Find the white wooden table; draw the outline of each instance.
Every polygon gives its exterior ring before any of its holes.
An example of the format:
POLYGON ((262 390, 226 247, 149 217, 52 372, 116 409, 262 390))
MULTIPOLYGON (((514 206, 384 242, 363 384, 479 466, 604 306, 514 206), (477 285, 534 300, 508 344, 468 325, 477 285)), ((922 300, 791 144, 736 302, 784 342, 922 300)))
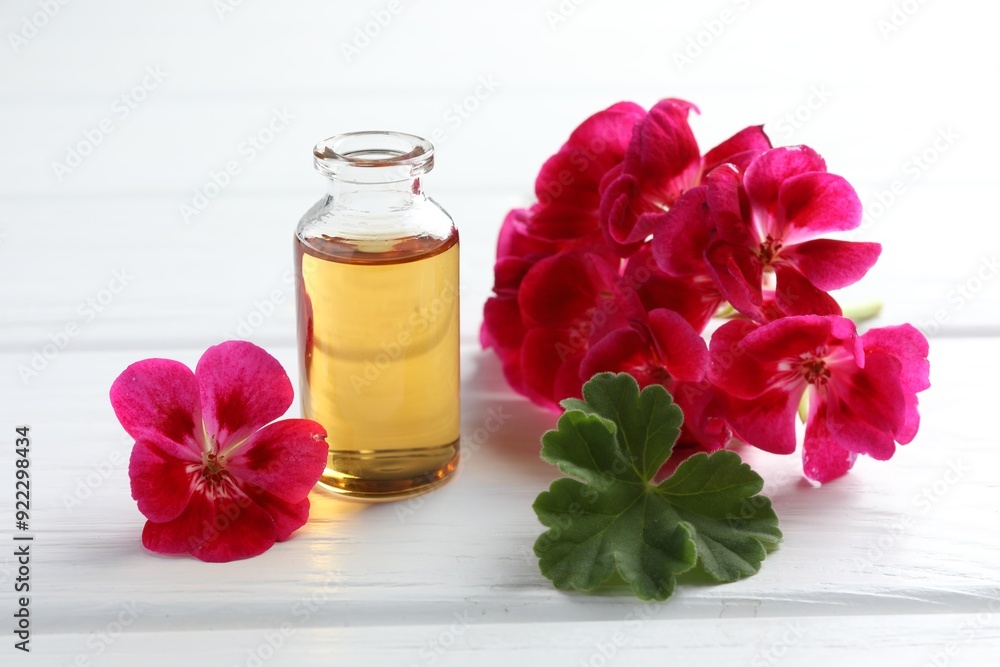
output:
POLYGON ((991 268, 1000 246, 993 201, 998 141, 993 90, 1000 54, 993 32, 1000 10, 988 2, 904 4, 911 12, 893 16, 893 3, 853 0, 828 7, 786 0, 685 3, 583 1, 286 3, 186 0, 159 6, 119 1, 57 3, 17 0, 2 9, 6 45, 0 48, 0 281, 0 476, 8 486, 0 507, 0 612, 11 627, 18 565, 13 557, 14 427, 30 424, 32 437, 31 655, 14 650, 15 636, 4 628, 0 664, 79 665, 535 665, 790 664, 993 665, 1000 656, 1000 450, 994 423, 1000 362, 1000 289, 991 268), (684 585, 666 604, 557 592, 539 573, 530 548, 541 529, 529 505, 557 474, 538 458, 538 438, 555 420, 504 386, 496 359, 478 348, 477 329, 490 287, 494 237, 507 208, 527 202, 536 169, 584 116, 622 98, 649 104, 666 95, 690 98, 703 108, 694 128, 706 148, 746 124, 765 122, 776 143, 810 143, 858 188, 870 215, 859 237, 886 245, 881 262, 844 300, 881 297, 887 304, 877 325, 911 321, 931 335, 932 389, 921 396, 922 430, 890 463, 862 459, 847 477, 820 489, 803 482, 798 458, 743 452, 765 478, 786 538, 757 576, 725 586, 684 585), (146 553, 139 540, 143 519, 130 498, 126 468, 131 445, 114 418, 106 393, 116 375, 134 360, 158 355, 194 364, 207 345, 242 336, 266 348, 295 374, 290 235, 299 216, 323 191, 309 160, 312 143, 337 132, 373 127, 438 135, 438 166, 425 186, 456 218, 463 237, 463 465, 453 482, 410 503, 364 506, 314 492, 311 521, 289 541, 252 560, 216 565, 146 553), (356 54, 347 48, 374 13, 386 23, 356 54), (65 345, 26 380, 19 369, 63 340, 65 345), (707 44, 690 63, 677 65, 691 38, 707 44), (90 143, 78 166, 60 170, 71 148, 90 143), (480 428, 490 414, 503 416, 503 427, 485 439, 480 428), (232 161, 238 171, 216 192, 209 184, 232 161))

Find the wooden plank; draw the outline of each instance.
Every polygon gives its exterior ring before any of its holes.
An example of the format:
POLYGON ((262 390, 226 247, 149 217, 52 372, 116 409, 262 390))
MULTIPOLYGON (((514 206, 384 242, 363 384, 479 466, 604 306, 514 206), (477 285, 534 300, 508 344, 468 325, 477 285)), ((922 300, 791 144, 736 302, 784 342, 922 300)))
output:
MULTIPOLYGON (((529 505, 555 475, 555 469, 538 459, 538 437, 555 419, 502 387, 495 359, 467 347, 464 352, 463 427, 465 458, 456 479, 437 492, 408 503, 368 506, 314 493, 311 522, 291 540, 256 558, 221 566, 146 553, 138 542, 143 520, 129 497, 125 463, 130 448, 107 403, 106 390, 117 373, 136 357, 136 352, 68 352, 60 365, 23 391, 4 378, 5 423, 32 425, 35 489, 32 527, 36 531, 33 597, 41 644, 51 632, 85 637, 133 600, 144 607, 142 630, 185 634, 209 627, 230 630, 279 625, 295 602, 335 587, 334 602, 315 612, 310 623, 318 627, 443 625, 464 608, 489 623, 616 622, 637 604, 626 595, 584 596, 556 592, 540 575, 530 549, 541 529, 529 505), (493 434, 482 428, 491 413, 503 422, 493 434)), ((757 576, 726 586, 682 586, 656 618, 705 620, 752 615, 770 618, 977 614, 1000 595, 996 561, 998 547, 995 469, 1000 455, 978 416, 987 410, 985 393, 962 379, 970 363, 988 377, 1000 371, 994 339, 936 340, 932 354, 934 388, 922 397, 923 426, 920 436, 887 463, 862 459, 850 476, 818 489, 801 480, 799 460, 746 450, 745 457, 764 475, 786 538, 757 576)), ((158 350, 154 353, 194 364, 197 354, 188 350, 158 350)), ((294 350, 279 347, 271 351, 291 370, 294 350)), ((10 467, 12 451, 3 447, 0 467, 10 467)), ((12 510, 5 506, 0 521, 9 526, 12 510)), ((12 560, 0 563, 10 579, 12 560)))

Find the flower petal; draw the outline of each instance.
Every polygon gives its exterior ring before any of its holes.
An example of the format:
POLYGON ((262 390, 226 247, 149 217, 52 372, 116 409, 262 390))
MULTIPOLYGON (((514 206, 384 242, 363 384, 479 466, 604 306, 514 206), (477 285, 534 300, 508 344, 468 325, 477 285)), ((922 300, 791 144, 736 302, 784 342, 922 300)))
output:
MULTIPOLYGON (((755 208, 762 216, 773 217, 777 212, 780 189, 786 180, 800 174, 826 171, 825 161, 812 149, 807 146, 778 147, 763 153, 750 163, 746 170, 743 180, 747 193, 755 208)), ((771 234, 778 239, 777 234, 771 234)))
POLYGON ((220 486, 196 490, 185 512, 172 521, 163 523, 146 522, 141 539, 145 547, 159 553, 190 553, 201 560, 209 562, 225 562, 252 557, 264 552, 274 544, 276 537, 275 523, 270 514, 230 482, 223 482, 220 486))
POLYGON ((885 354, 866 355, 866 363, 863 369, 836 368, 827 388, 827 427, 831 436, 843 448, 850 451, 867 454, 879 460, 887 460, 895 452, 894 433, 903 426, 905 419, 905 400, 900 381, 901 365, 897 359, 885 354))
POLYGON ((646 114, 645 110, 631 102, 622 102, 591 116, 574 131, 565 145, 542 166, 535 185, 536 195, 540 203, 529 224, 530 233, 539 237, 556 240, 583 237, 598 230, 600 201, 599 186, 606 173, 623 160, 636 123, 646 114))
POLYGON ((829 315, 838 316, 842 314, 842 310, 836 300, 828 294, 815 286, 792 265, 782 263, 774 264, 776 282, 775 297, 776 303, 781 312, 788 316, 817 315, 825 316, 829 315))
POLYGON ((480 339, 484 349, 493 348, 502 356, 511 352, 515 352, 520 346, 526 331, 521 318, 521 311, 515 298, 507 297, 489 297, 484 306, 484 317, 480 339))
POLYGON ((900 376, 903 389, 907 392, 919 392, 930 388, 928 355, 929 347, 927 339, 919 330, 909 324, 871 329, 862 336, 865 352, 873 354, 881 353, 888 354, 899 360, 902 366, 900 376))
POLYGON ((221 450, 242 440, 264 425, 282 416, 291 404, 294 392, 288 377, 278 361, 260 347, 245 341, 229 341, 207 349, 199 361, 195 372, 200 389, 205 426, 209 436, 214 436, 221 450))
MULTIPOLYGON (((523 382, 525 395, 537 404, 553 409, 558 409, 558 402, 569 396, 558 396, 556 378, 563 366, 568 364, 577 366, 586 349, 586 341, 582 338, 570 338, 568 332, 536 328, 528 331, 525 336, 521 352, 521 375, 523 382)), ((583 383, 579 381, 581 389, 583 383)))
MULTIPOLYGON (((195 374, 181 362, 164 359, 147 359, 130 365, 114 382, 110 390, 110 399, 117 417, 129 435, 138 440, 152 433, 157 433, 176 444, 169 453, 177 457, 200 460, 202 432, 202 413, 199 400, 199 389, 195 374)), ((160 447, 168 447, 164 442, 160 447)))
POLYGON ((665 371, 654 363, 648 342, 642 336, 638 331, 631 327, 622 327, 607 334, 599 341, 590 347, 580 364, 579 372, 582 377, 588 378, 599 372, 626 372, 633 376, 641 387, 661 383, 667 379, 665 371))
POLYGON ((751 205, 742 182, 741 172, 732 164, 724 164, 705 176, 705 198, 709 213, 709 221, 713 228, 715 241, 756 249, 760 244, 761 239, 756 231, 751 225, 752 216, 751 205))
POLYGON ((725 408, 727 420, 736 436, 745 442, 762 450, 777 454, 792 454, 796 448, 795 421, 798 407, 804 388, 804 384, 793 391, 782 387, 776 388, 749 400, 730 397, 725 408))
POLYGON ((763 363, 748 354, 742 343, 745 338, 761 326, 757 323, 741 319, 728 321, 713 333, 710 343, 710 362, 708 370, 708 379, 726 393, 739 398, 752 399, 770 389, 777 366, 777 359, 772 363, 763 363))
POLYGON ((709 274, 707 265, 702 261, 702 273, 684 277, 675 277, 665 274, 653 259, 651 249, 647 246, 628 259, 622 279, 635 290, 646 312, 660 308, 664 308, 675 311, 687 320, 696 331, 703 331, 712 317, 724 302, 724 298, 709 274))
POLYGON ((823 172, 800 174, 787 179, 780 186, 776 226, 773 232, 774 237, 783 239, 787 245, 825 232, 852 230, 859 226, 862 218, 862 205, 854 188, 843 177, 823 172))
POLYGON ((271 494, 288 503, 300 502, 316 484, 326 467, 329 449, 325 440, 326 432, 320 424, 308 419, 285 419, 268 425, 256 432, 229 457, 226 466, 230 474, 271 494))
POLYGON ((724 397, 720 397, 717 389, 707 381, 697 382, 676 382, 671 391, 684 416, 681 433, 674 448, 691 448, 710 452, 724 447, 732 438, 731 430, 726 422, 723 410, 724 397))
POLYGON ((661 308, 650 312, 648 325, 658 353, 670 375, 682 381, 698 382, 703 379, 707 370, 709 354, 705 341, 681 315, 673 311, 661 308))
POLYGON ((794 244, 781 249, 781 261, 791 263, 812 285, 823 291, 839 289, 853 284, 862 278, 875 263, 881 252, 881 245, 877 243, 854 242, 826 239, 818 239, 798 244, 794 244))
POLYGON ((200 489, 191 496, 189 504, 176 519, 160 523, 147 520, 142 535, 142 543, 148 549, 157 553, 172 554, 188 553, 200 545, 202 535, 210 536, 215 518, 215 508, 203 490, 200 489))
POLYGON ((287 502, 268 492, 250 485, 244 485, 243 490, 253 501, 257 505, 266 511, 274 522, 276 541, 281 542, 286 541, 292 533, 307 523, 310 507, 310 501, 307 496, 297 502, 287 502))
POLYGON ((501 259, 508 257, 521 257, 544 256, 554 253, 558 246, 554 242, 533 237, 528 232, 531 216, 537 209, 537 205, 530 210, 522 208, 510 210, 503 222, 498 236, 497 253, 498 264, 501 259))
POLYGON ((905 400, 903 424, 895 431, 894 436, 898 443, 907 444, 913 440, 919 428, 920 419, 916 393, 929 388, 929 363, 927 359, 929 349, 926 337, 910 324, 873 329, 862 336, 866 356, 885 354, 897 359, 901 365, 899 377, 905 400))
POLYGON ((714 231, 714 227, 709 220, 705 186, 700 186, 684 193, 670 210, 660 215, 660 219, 653 225, 652 253, 661 269, 671 275, 680 277, 707 273, 705 254, 714 231))
POLYGON ((844 396, 828 390, 826 428, 833 441, 844 450, 866 454, 878 460, 890 459, 895 450, 895 443, 891 431, 885 430, 871 424, 851 412, 852 407, 859 405, 860 401, 856 400, 849 405, 844 396))
MULTIPOLYGON (((815 402, 811 400, 810 409, 810 416, 807 423, 803 449, 803 469, 806 477, 821 483, 827 483, 846 474, 852 467, 857 457, 857 453, 844 449, 832 438, 827 427, 826 406, 825 401, 815 402)), ((811 398, 816 398, 814 392, 811 398)))
POLYGON ((742 314, 758 321, 764 320, 762 308, 763 302, 762 286, 763 266, 758 256, 751 250, 744 246, 725 243, 713 243, 708 249, 706 255, 710 272, 721 293, 730 304, 742 314))
POLYGON ((570 251, 541 260, 524 276, 518 296, 518 301, 526 327, 569 328, 589 318, 590 311, 610 296, 614 278, 611 269, 600 256, 590 253, 570 251))
POLYGON ((195 476, 201 472, 190 472, 188 468, 199 463, 174 457, 176 444, 162 436, 151 434, 135 442, 130 456, 129 471, 132 498, 137 501, 139 510, 147 519, 157 522, 171 521, 179 517, 189 504, 194 488, 195 476))
POLYGON ((761 125, 746 127, 710 150, 703 156, 703 173, 707 174, 723 163, 744 163, 736 165, 744 170, 751 158, 771 148, 771 143, 761 125))
POLYGON ((656 104, 636 126, 620 170, 609 172, 602 186, 604 190, 601 201, 601 225, 611 245, 625 257, 634 252, 647 233, 646 229, 634 230, 639 219, 644 213, 657 213, 672 205, 684 191, 696 185, 701 166, 700 151, 687 119, 689 111, 697 107, 683 100, 667 99, 656 104))

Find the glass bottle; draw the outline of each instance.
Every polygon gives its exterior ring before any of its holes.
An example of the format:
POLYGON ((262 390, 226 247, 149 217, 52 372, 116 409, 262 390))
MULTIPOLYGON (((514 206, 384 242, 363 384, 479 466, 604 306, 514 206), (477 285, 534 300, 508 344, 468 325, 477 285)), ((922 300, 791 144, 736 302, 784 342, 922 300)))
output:
POLYGON ((330 451, 328 466, 319 483, 343 495, 369 500, 393 500, 423 493, 443 483, 458 465, 460 428, 459 385, 459 237, 451 217, 422 191, 421 176, 433 168, 433 145, 420 137, 396 132, 366 131, 338 135, 317 144, 314 150, 315 169, 329 179, 328 192, 300 221, 294 238, 298 317, 298 345, 303 413, 327 428, 330 451))

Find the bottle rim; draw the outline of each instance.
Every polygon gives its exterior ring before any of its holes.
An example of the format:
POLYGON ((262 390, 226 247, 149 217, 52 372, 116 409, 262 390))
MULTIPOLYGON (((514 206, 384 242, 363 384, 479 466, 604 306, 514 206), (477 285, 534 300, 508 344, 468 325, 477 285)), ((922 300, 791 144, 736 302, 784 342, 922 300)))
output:
POLYGON ((351 182, 368 183, 383 183, 410 179, 432 170, 434 161, 434 148, 431 142, 419 136, 395 131, 358 131, 335 135, 317 143, 313 151, 315 169, 325 176, 351 182))

